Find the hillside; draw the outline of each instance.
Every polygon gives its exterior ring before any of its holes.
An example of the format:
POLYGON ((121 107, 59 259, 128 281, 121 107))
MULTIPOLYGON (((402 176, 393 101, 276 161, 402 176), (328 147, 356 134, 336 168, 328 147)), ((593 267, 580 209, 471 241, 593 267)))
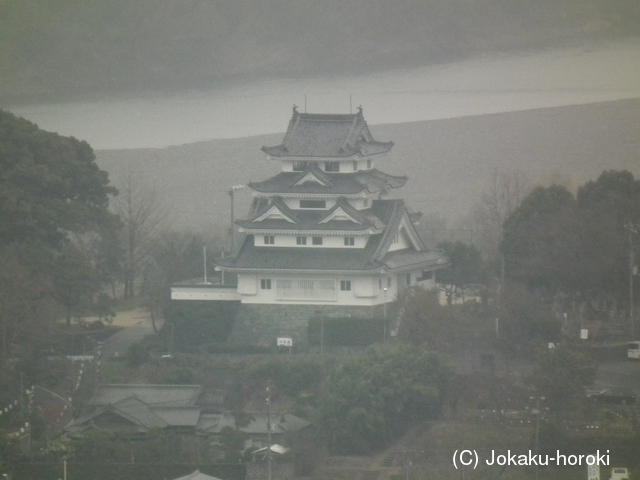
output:
POLYGON ((486 52, 510 51, 580 43, 595 38, 617 38, 640 34, 640 3, 632 0, 567 0, 560 2, 553 0, 414 0, 395 2, 380 0, 278 0, 266 2, 262 0, 111 0, 107 2, 88 2, 84 0, 0 0, 0 100, 4 102, 111 93, 139 92, 156 89, 179 90, 213 86, 217 83, 264 76, 332 75, 429 64, 463 58, 486 52))
MULTIPOLYGON (((548 183, 556 179, 569 180, 574 187, 597 177, 604 169, 626 169, 640 177, 640 98, 593 104, 411 123, 372 126, 373 136, 382 141, 394 140, 395 145, 389 157, 381 162, 380 168, 390 173, 410 175, 409 183, 397 194, 405 198, 412 209, 446 218, 450 224, 457 218, 466 214, 488 184, 494 170, 508 171, 514 169, 526 172, 531 181, 548 183)), ((110 174, 113 183, 118 186, 127 167, 141 174, 149 184, 156 186, 175 215, 174 227, 210 231, 215 223, 229 225, 229 198, 227 192, 230 186, 260 180, 277 172, 279 165, 265 160, 260 146, 279 144, 283 135, 267 135, 238 139, 208 141, 160 149, 113 150, 97 151, 97 163, 110 174)), ((251 197, 246 189, 236 193, 238 216, 245 215, 251 197)))

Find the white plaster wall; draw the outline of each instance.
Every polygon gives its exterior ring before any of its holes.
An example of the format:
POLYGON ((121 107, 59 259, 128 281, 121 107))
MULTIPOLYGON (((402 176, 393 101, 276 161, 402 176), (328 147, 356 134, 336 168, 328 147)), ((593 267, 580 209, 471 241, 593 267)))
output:
MULTIPOLYGON (((256 295, 242 295, 242 303, 251 304, 263 304, 320 305, 342 305, 369 306, 383 303, 385 297, 382 291, 378 289, 378 276, 342 276, 336 277, 314 276, 306 275, 299 278, 332 279, 336 281, 337 300, 328 301, 276 300, 276 279, 281 278, 290 279, 295 277, 291 275, 273 275, 267 274, 255 276, 251 275, 239 274, 239 283, 252 282, 256 287, 256 295), (348 280, 352 282, 350 291, 340 291, 340 280, 348 280), (271 290, 261 290, 260 285, 260 279, 271 279, 271 290)), ((395 298, 395 287, 387 289, 386 301, 391 303, 395 298)), ((392 285, 397 284, 393 280, 392 285)))
POLYGON ((351 246, 346 246, 344 243, 345 236, 323 235, 323 245, 313 245, 312 240, 313 235, 305 235, 307 238, 307 245, 297 245, 297 234, 283 235, 273 235, 275 244, 264 244, 264 235, 254 235, 254 245, 258 247, 281 247, 304 248, 342 248, 351 249, 364 248, 366 245, 367 236, 354 236, 354 241, 355 245, 351 246))
MULTIPOLYGON (((284 203, 293 210, 302 210, 317 211, 321 211, 324 209, 300 209, 300 198, 283 198, 284 203)), ((336 202, 336 199, 319 199, 320 200, 326 200, 326 207, 324 210, 332 209, 336 202)), ((310 200, 314 198, 309 197, 310 200)))
POLYGON ((404 233, 404 229, 400 229, 398 237, 399 237, 397 242, 392 243, 389 248, 389 252, 394 251, 401 250, 407 248, 411 246, 410 242, 407 237, 405 231, 404 233))
POLYGON ((171 300, 200 300, 223 301, 236 301, 241 300, 241 296, 235 289, 219 288, 207 288, 171 287, 171 300))
POLYGON ((238 293, 242 295, 254 295, 258 294, 257 276, 254 274, 243 274, 238 276, 238 293))

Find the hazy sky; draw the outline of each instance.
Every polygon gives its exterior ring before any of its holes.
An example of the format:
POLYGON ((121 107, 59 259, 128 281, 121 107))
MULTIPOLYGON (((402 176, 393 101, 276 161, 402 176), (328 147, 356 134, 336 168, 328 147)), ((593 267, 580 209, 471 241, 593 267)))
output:
POLYGON ((352 77, 259 81, 217 90, 111 100, 23 106, 9 109, 14 113, 37 123, 41 128, 86 140, 96 149, 160 147, 216 138, 231 138, 283 131, 290 117, 292 104, 297 104, 310 112, 330 112, 347 113, 362 104, 369 124, 395 123, 443 118, 640 97, 640 39, 516 56, 496 55, 455 63, 352 77))

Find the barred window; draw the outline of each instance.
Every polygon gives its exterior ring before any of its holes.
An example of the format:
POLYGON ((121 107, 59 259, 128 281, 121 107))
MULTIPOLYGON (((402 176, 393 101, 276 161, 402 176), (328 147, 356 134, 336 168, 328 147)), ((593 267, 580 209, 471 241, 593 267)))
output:
POLYGON ((336 281, 329 279, 276 279, 276 298, 279 300, 308 300, 331 301, 337 300, 336 281))
POLYGON ((326 201, 324 200, 300 200, 300 208, 305 209, 322 209, 326 208, 326 201))
POLYGON ((329 161, 325 162, 325 171, 328 172, 339 172, 340 170, 339 162, 335 161, 329 161))
POLYGON ((306 161, 294 161, 293 164, 293 171, 303 171, 307 168, 308 164, 306 161))

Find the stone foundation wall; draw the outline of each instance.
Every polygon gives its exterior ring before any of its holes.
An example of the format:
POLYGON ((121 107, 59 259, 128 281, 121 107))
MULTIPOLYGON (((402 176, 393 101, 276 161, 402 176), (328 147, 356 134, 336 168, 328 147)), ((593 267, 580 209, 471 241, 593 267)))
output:
MULTIPOLYGON (((328 317, 379 318, 383 316, 383 306, 347 306, 325 305, 269 305, 241 304, 238 309, 232 331, 228 342, 234 344, 244 344, 264 346, 275 346, 277 337, 289 337, 293 339, 294 347, 300 347, 307 346, 307 330, 310 317, 328 317)), ((387 304, 387 315, 390 316, 392 308, 387 304)))

